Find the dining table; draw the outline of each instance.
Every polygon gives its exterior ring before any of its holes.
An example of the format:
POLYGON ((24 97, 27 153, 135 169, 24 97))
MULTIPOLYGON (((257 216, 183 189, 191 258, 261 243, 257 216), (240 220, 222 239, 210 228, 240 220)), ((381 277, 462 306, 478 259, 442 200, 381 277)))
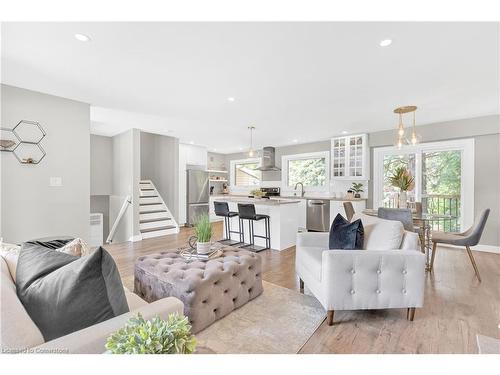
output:
MULTIPOLYGON (((432 231, 433 223, 438 221, 447 220, 453 220, 457 218, 456 216, 447 214, 438 214, 412 211, 412 216, 415 226, 418 227, 418 233, 420 240, 421 250, 426 256, 426 270, 429 271, 430 269, 430 262, 432 254, 432 231)), ((366 209, 361 212, 366 215, 378 217, 378 209, 366 209)))

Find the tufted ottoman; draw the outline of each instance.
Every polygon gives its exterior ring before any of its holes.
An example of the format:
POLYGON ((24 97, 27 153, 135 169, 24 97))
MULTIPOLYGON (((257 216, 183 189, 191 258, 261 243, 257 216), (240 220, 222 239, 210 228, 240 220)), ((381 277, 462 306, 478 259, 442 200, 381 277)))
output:
POLYGON ((261 260, 259 255, 249 251, 225 246, 222 257, 203 262, 197 260, 187 261, 177 253, 170 251, 139 257, 135 263, 134 286, 134 292, 148 302, 152 302, 159 299, 170 296, 178 297, 184 304, 184 314, 188 317, 191 324, 193 334, 200 331, 262 293, 261 260))

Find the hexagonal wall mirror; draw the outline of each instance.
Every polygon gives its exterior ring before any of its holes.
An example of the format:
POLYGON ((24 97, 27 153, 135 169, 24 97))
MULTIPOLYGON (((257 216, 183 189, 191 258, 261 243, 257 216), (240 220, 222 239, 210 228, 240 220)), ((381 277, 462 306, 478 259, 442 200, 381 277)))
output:
POLYGON ((2 128, 0 128, 0 151, 12 151, 16 148, 20 141, 16 136, 12 129, 2 128))
POLYGON ((39 123, 35 121, 21 120, 13 129, 14 134, 23 142, 27 143, 31 143, 35 144, 40 142, 45 136, 45 132, 39 123))
POLYGON ((14 149, 13 153, 20 163, 25 164, 37 164, 44 158, 46 154, 40 144, 30 143, 24 142, 20 142, 18 146, 14 149))

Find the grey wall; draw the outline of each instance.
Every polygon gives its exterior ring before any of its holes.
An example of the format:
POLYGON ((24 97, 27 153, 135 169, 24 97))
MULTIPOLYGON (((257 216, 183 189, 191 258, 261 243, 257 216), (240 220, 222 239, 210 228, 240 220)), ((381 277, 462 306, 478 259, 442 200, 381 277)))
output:
POLYGON ((178 221, 179 181, 179 141, 177 138, 144 132, 140 132, 140 161, 141 179, 148 179, 152 180, 175 219, 178 221))
POLYGON ((0 233, 6 242, 18 243, 30 239, 49 236, 68 235, 89 239, 90 185, 90 109, 88 104, 1 84, 1 127, 13 128, 21 119, 39 121, 47 134, 41 144, 48 155, 37 165, 28 165, 20 164, 11 153, 1 152, 1 212, 0 233), (62 177, 62 187, 49 187, 49 177, 62 177))
POLYGON ((216 170, 227 170, 226 161, 226 155, 212 152, 208 152, 207 155, 207 169, 216 170))
POLYGON ((95 135, 90 135, 90 187, 91 195, 112 195, 113 181, 112 169, 113 163, 113 142, 112 137, 108 137, 95 135))
MULTIPOLYGON (((140 162, 140 132, 136 129, 132 129, 112 137, 113 162, 112 167, 112 193, 109 204, 110 228, 117 217, 124 200, 127 195, 131 196, 133 202, 139 202, 140 162)), ((113 241, 116 242, 124 242, 139 234, 139 204, 131 204, 128 208, 124 216, 119 225, 113 241)))

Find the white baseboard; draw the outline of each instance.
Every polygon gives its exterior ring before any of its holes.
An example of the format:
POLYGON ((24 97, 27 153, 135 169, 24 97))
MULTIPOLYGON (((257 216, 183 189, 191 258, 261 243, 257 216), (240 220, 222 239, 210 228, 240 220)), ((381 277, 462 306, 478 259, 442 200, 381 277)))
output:
MULTIPOLYGON (((475 251, 486 252, 495 253, 500 254, 500 247, 491 245, 482 245, 481 244, 471 247, 471 250, 475 251)), ((444 244, 439 244, 439 246, 443 246, 453 248, 465 249, 464 248, 463 246, 459 246, 444 244)))
POLYGON ((131 242, 135 242, 140 241, 142 240, 142 236, 140 235, 135 235, 129 238, 130 243, 131 242))

